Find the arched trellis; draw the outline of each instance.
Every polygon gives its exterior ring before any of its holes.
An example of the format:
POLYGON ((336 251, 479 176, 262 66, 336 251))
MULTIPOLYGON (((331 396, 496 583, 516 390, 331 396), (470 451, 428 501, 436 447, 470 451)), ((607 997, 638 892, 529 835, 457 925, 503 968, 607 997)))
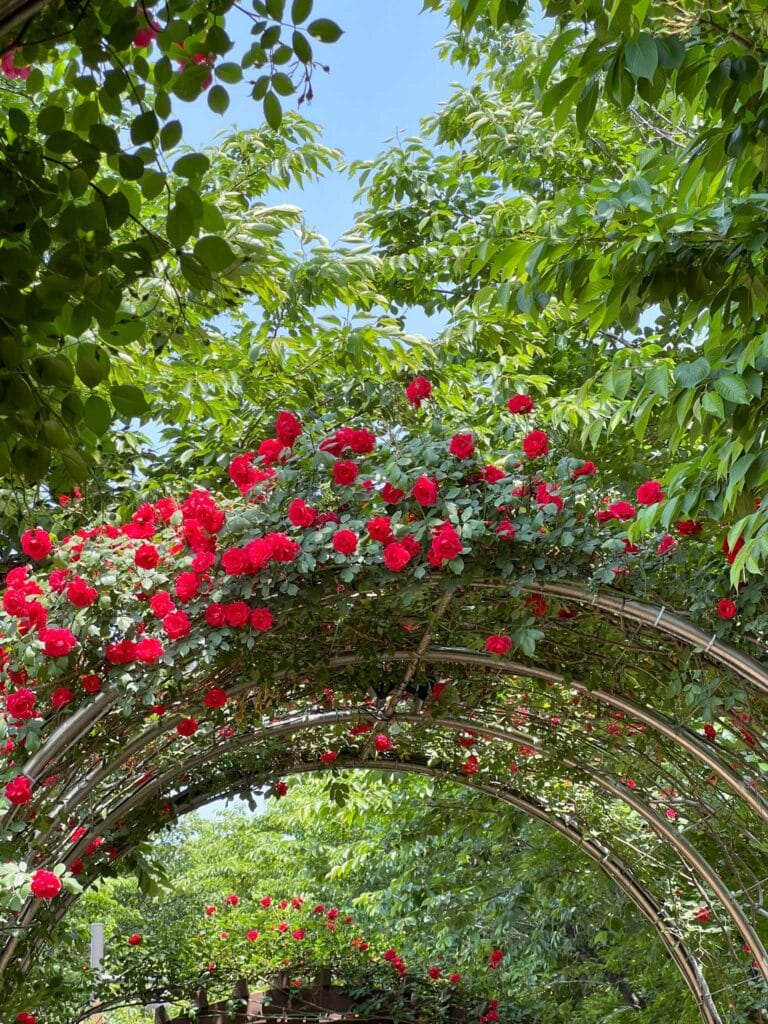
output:
MULTIPOLYGON (((10 809, 3 823, 19 828, 30 868, 79 861, 101 835, 120 854, 127 843, 126 819, 138 836, 163 824, 158 805, 184 783, 184 775, 205 769, 210 789, 227 758, 255 743, 317 730, 346 757, 369 758, 370 742, 341 733, 344 723, 370 720, 386 731, 394 722, 404 727, 401 761, 417 754, 420 742, 434 745, 447 768, 457 752, 448 748, 459 732, 478 736, 484 747, 479 783, 503 788, 499 750, 511 747, 525 759, 518 796, 574 822, 581 834, 615 855, 622 821, 614 815, 615 836, 594 819, 594 806, 578 808, 561 783, 574 781, 573 793, 598 794, 601 806, 622 806, 659 838, 665 866, 694 892, 723 910, 721 953, 732 960, 746 943, 764 980, 768 982, 768 957, 761 932, 768 812, 765 797, 765 700, 768 672, 759 662, 663 606, 644 604, 619 588, 601 592, 574 581, 592 557, 564 568, 557 533, 551 524, 533 535, 548 537, 550 562, 539 556, 526 576, 504 548, 464 575, 421 571, 404 601, 402 578, 382 570, 374 551, 351 586, 347 563, 329 564, 323 554, 315 576, 317 596, 303 595, 306 576, 286 574, 282 555, 272 576, 258 584, 263 601, 283 595, 281 627, 271 631, 272 613, 260 621, 269 631, 232 649, 228 633, 212 635, 200 621, 193 639, 175 654, 174 673, 125 676, 62 720, 53 715, 45 724, 42 744, 20 769, 33 786, 41 827, 21 808, 10 809), (565 614, 539 619, 535 652, 513 660, 483 651, 488 634, 504 631, 510 619, 531 625, 525 594, 539 601, 546 596, 565 614), (723 689, 721 732, 703 738, 691 723, 680 688, 692 680, 723 689), (192 741, 179 738, 178 721, 201 711, 204 690, 223 687, 228 708, 207 715, 206 728, 192 741), (164 715, 147 728, 130 689, 151 706, 172 679, 163 695, 164 715), (336 693, 333 712, 316 712, 325 692, 336 693), (436 682, 449 681, 451 696, 438 699, 436 682), (667 673, 676 675, 678 690, 664 688, 667 673), (79 838, 71 845, 67 834, 74 820, 79 838), (631 686, 622 680, 631 660, 631 686)), ((52 911, 28 899, 0 956, 2 970, 26 960, 23 937, 43 934, 52 911)), ((667 917, 666 894, 658 879, 636 879, 667 917)), ((319 558, 325 537, 320 531, 306 545, 319 558)), ((115 551, 106 546, 108 564, 121 557, 119 534, 115 551)), ((114 640, 114 622, 107 621, 101 643, 114 640)), ((312 762, 320 738, 301 758, 312 762)), ((302 546, 277 532, 278 544, 302 546)), ((586 550, 594 543, 585 526, 586 550)))

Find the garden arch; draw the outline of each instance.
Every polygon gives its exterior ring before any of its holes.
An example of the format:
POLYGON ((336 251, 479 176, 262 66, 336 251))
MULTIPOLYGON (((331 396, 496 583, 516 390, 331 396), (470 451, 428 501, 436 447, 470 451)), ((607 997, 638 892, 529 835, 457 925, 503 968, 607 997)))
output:
MULTIPOLYGON (((6 774, 16 799, 1 821, 27 873, 62 864, 85 879, 96 877, 109 856, 129 858, 132 845, 202 798, 322 763, 434 772, 475 785, 548 822, 596 856, 658 930, 708 1022, 728 1019, 727 1004, 743 990, 768 992, 764 894, 767 835, 765 712, 768 672, 755 656, 761 639, 741 637, 743 651, 723 640, 728 620, 712 613, 729 568, 717 544, 652 537, 634 547, 625 534, 630 505, 595 492, 595 477, 569 456, 554 465, 543 431, 525 434, 522 464, 508 424, 490 449, 493 462, 476 471, 434 424, 410 439, 400 434, 381 455, 373 433, 342 427, 319 444, 296 433, 286 442, 279 420, 272 456, 241 456, 229 470, 245 499, 216 501, 208 491, 194 491, 179 505, 167 497, 141 506, 128 523, 80 531, 53 550, 41 536, 26 541, 35 561, 55 558, 53 571, 14 569, 4 598, 7 690, 19 694, 34 674, 43 717, 8 715, 11 733, 31 754, 6 774), (658 838, 652 863, 642 863, 622 837, 641 827, 658 838), (686 594, 704 627, 672 610, 686 594), (375 753, 371 733, 391 738, 392 747, 375 753), (43 606, 51 624, 36 622, 29 603, 43 606), (714 963, 719 981, 710 995, 706 970, 714 963), (360 461, 372 480, 359 486, 360 461)), ((9 987, 71 901, 37 898, 18 884, 16 934, 6 940, 0 960, 9 987)))

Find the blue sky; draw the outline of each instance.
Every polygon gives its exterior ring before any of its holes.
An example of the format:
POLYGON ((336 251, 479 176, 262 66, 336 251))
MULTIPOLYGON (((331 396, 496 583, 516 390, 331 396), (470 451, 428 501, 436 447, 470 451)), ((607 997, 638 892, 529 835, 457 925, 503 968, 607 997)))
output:
MULTIPOLYGON (((317 71, 313 80, 315 99, 300 109, 304 116, 322 125, 325 144, 342 150, 347 160, 370 159, 380 152, 391 137, 418 133, 419 118, 430 113, 449 95, 451 83, 461 79, 461 70, 439 61, 434 46, 447 35, 448 20, 432 12, 420 14, 420 0, 316 0, 312 16, 330 16, 345 29, 340 41, 331 45, 315 44, 315 58, 330 66, 330 73, 317 71)), ((331 174, 320 184, 289 194, 291 201, 305 209, 308 225, 334 241, 351 225, 356 185, 343 174, 331 174)), ((262 123, 261 104, 250 99, 246 86, 230 87, 231 103, 224 116, 213 114, 202 99, 181 110, 184 127, 184 141, 198 149, 211 142, 215 133, 225 128, 252 128, 262 123)), ((250 36, 248 18, 237 13, 227 26, 238 54, 250 36)), ((284 99, 285 109, 295 108, 294 96, 284 99)))

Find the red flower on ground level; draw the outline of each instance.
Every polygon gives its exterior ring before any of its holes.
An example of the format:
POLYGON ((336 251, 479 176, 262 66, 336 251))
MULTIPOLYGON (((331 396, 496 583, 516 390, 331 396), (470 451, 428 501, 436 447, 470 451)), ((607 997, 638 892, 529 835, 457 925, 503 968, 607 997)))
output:
POLYGON ((374 738, 373 743, 375 750, 379 752, 386 752, 392 749, 394 745, 391 739, 384 734, 377 734, 374 738))
POLYGON ((322 763, 327 765, 332 763, 336 760, 338 756, 337 752, 331 751, 327 751, 322 754, 319 759, 322 763))
POLYGON ((719 600, 717 606, 717 610, 719 617, 725 620, 729 620, 736 616, 738 610, 737 606, 733 600, 726 598, 719 600))
POLYGON ((490 954, 488 967, 491 969, 496 969, 500 964, 503 958, 503 952, 497 949, 490 954))
POLYGON ((698 923, 705 924, 709 922, 712 916, 711 911, 708 907, 703 907, 695 911, 693 916, 698 923))
POLYGON ((135 933, 129 936, 127 941, 130 946, 138 946, 142 941, 142 937, 139 933, 135 933))
POLYGON ((506 654, 512 647, 511 638, 507 635, 491 635, 487 637, 485 644, 486 651, 493 654, 502 655, 506 654))
POLYGON ((256 929, 252 929, 246 932, 246 939, 249 941, 256 941, 260 936, 260 931, 256 929))
POLYGON ((288 791, 289 787, 284 781, 278 781, 274 786, 275 791, 278 797, 282 797, 286 795, 288 791))

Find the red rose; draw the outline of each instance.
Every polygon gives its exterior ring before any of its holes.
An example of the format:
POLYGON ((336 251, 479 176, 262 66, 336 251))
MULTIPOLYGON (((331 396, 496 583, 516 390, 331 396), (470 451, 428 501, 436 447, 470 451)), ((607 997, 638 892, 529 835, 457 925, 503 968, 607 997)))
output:
POLYGON ((61 891, 62 885, 61 881, 57 875, 50 871, 41 869, 35 872, 32 877, 30 885, 31 891, 34 896, 41 899, 52 899, 61 891))
POLYGON ((461 767, 462 774, 469 775, 477 774, 479 768, 479 761, 476 755, 470 755, 461 767))
POLYGON ((226 621, 226 608, 223 603, 213 602, 207 606, 205 613, 205 619, 208 625, 215 628, 219 628, 225 625, 226 621))
POLYGON ((512 648, 511 638, 507 635, 489 635, 486 640, 485 647, 488 652, 493 654, 504 655, 512 648))
POLYGON ((430 507, 436 504, 439 491, 437 482, 423 474, 415 482, 412 492, 414 499, 423 507, 430 507))
POLYGON ((142 940, 142 935, 135 933, 129 936, 127 941, 130 946, 137 946, 141 944, 142 940))
POLYGON ((391 739, 384 734, 377 734, 374 738, 373 743, 375 750, 379 752, 385 752, 391 750, 394 745, 391 739))
POLYGON ((249 559, 244 549, 238 547, 234 547, 223 551, 221 558, 221 566, 226 575, 243 575, 250 568, 249 559))
POLYGON ((327 751, 320 756, 320 762, 327 765, 332 764, 336 760, 338 756, 337 752, 331 751, 327 751))
POLYGON ((349 440, 349 446, 355 454, 367 454, 373 451, 375 445, 376 435, 364 428, 350 431, 349 440))
POLYGON ((267 896, 262 898, 259 902, 262 907, 267 908, 271 905, 272 901, 270 897, 267 896))
POLYGON ((657 503, 663 500, 665 496, 658 481, 650 480, 640 485, 636 491, 636 497, 639 504, 647 506, 657 503))
POLYGON ((287 447, 292 447, 295 441, 302 434, 302 425, 299 419, 292 413, 285 411, 281 411, 276 418, 275 431, 278 439, 287 447))
POLYGON ((100 692, 102 684, 100 677, 94 674, 81 676, 81 684, 84 691, 88 693, 96 693, 100 692))
POLYGON ((176 728, 178 734, 184 737, 190 737, 198 731, 199 725, 197 721, 193 716, 178 722, 176 728))
POLYGON ((491 954, 489 958, 489 969, 496 969, 499 965, 503 959, 503 955, 502 951, 498 950, 494 950, 491 954))
POLYGON ((417 408, 421 407, 421 401, 430 397, 432 389, 432 383, 422 376, 418 376, 411 381, 405 389, 406 396, 410 404, 417 408))
POLYGON ((71 603, 78 607, 87 607, 94 603, 98 596, 97 590, 89 585, 82 577, 77 576, 66 586, 66 596, 71 603))
POLYGON ((215 709, 224 707, 227 702, 227 695, 225 689, 218 687, 213 687, 205 693, 203 700, 204 705, 210 709, 215 709))
POLYGON ((74 693, 69 687, 57 687, 52 693, 50 698, 52 706, 57 709, 64 707, 74 700, 74 693))
POLYGON ((449 977, 449 981, 453 984, 459 984, 461 980, 461 974, 453 972, 449 977))
POLYGON ((503 518, 496 527, 496 534, 503 540, 508 541, 512 541, 516 534, 516 526, 507 518, 503 518))
POLYGON ((159 639, 150 637, 144 637, 136 643, 135 655, 136 659, 146 664, 154 664, 163 656, 164 650, 162 643, 159 639))
POLYGON ((379 542, 387 542, 392 536, 392 530, 390 516, 379 516, 367 522, 366 527, 370 539, 379 542))
POLYGON ((711 913, 710 909, 706 907, 702 907, 696 911, 693 915, 696 921, 702 924, 708 923, 711 919, 711 913))
POLYGON ((279 461, 286 446, 279 438, 270 438, 262 441, 257 451, 257 455, 262 461, 264 465, 268 467, 279 461))
POLYGON ((286 563, 294 561, 301 551, 301 546, 283 533, 277 532, 269 535, 266 539, 268 541, 272 558, 277 562, 286 563))
POLYGON ((206 551, 202 551, 195 554, 191 564, 192 570, 196 573, 201 574, 205 573, 214 565, 216 558, 214 553, 206 551))
POLYGON ((718 602, 717 608, 718 614, 722 619, 727 620, 731 619, 737 615, 737 606, 733 600, 725 598, 718 602))
POLYGON ((291 934, 293 939, 299 941, 305 938, 305 931, 302 929, 295 929, 291 934))
POLYGON ((537 617, 542 617, 547 613, 548 605, 543 596, 539 594, 528 594, 523 601, 524 605, 531 614, 537 617))
POLYGON ((340 530, 333 535, 332 542, 333 548, 338 552, 344 555, 351 555, 356 551, 358 542, 358 537, 352 530, 340 530))
POLYGON ((449 523, 443 523, 433 537, 430 554, 434 556, 435 562, 449 561, 461 554, 463 544, 455 528, 449 523))
POLYGON ((253 629, 260 631, 266 631, 273 627, 274 621, 274 615, 267 607, 259 607, 253 609, 250 613, 250 624, 253 629))
POLYGON ((744 546, 745 542, 743 536, 739 536, 734 544, 733 548, 730 548, 728 544, 727 535, 723 541, 721 550, 725 553, 727 562, 733 564, 738 554, 744 546))
POLYGON ((149 604, 152 614, 158 618, 163 618, 172 611, 176 610, 176 607, 168 592, 164 591, 160 591, 151 597, 149 604))
POLYGON ((338 461, 334 464, 333 471, 333 478, 335 483, 340 486, 351 486, 358 477, 359 471, 357 464, 351 461, 338 461))
POLYGON ((130 640, 124 639, 124 640, 112 643, 107 646, 106 653, 106 659, 112 664, 128 664, 135 660, 136 654, 137 644, 130 640))
POLYGON ((48 555, 52 549, 53 545, 49 533, 41 528, 36 528, 23 532, 21 539, 21 543, 22 551, 29 557, 36 561, 40 561, 48 555))
POLYGON ((676 525, 676 531, 679 536, 690 536, 701 532, 702 528, 702 524, 692 520, 684 520, 678 522, 676 525))
POLYGON ((242 455, 235 457, 231 462, 229 466, 229 476, 244 496, 260 479, 263 473, 251 464, 254 454, 252 450, 242 455))
POLYGON ((143 544, 135 551, 134 558, 134 562, 137 567, 148 569, 152 569, 156 567, 160 560, 160 555, 156 547, 151 544, 143 544))
POLYGON ((582 466, 574 470, 571 475, 573 479, 578 479, 579 477, 592 475, 596 473, 597 468, 594 462, 590 461, 585 461, 582 466))
POLYGON ((5 786, 5 797, 14 805, 24 805, 29 803, 32 798, 32 782, 26 776, 20 775, 9 781, 5 786))
POLYGON ((669 534, 665 534, 657 547, 656 552, 660 556, 665 554, 676 546, 676 539, 669 534))
POLYGON ((384 563, 388 569, 394 572, 401 572, 411 559, 411 554, 403 544, 397 542, 393 542, 385 547, 384 554, 384 563))
POLYGON ((246 937, 248 941, 254 941, 258 939, 260 935, 260 931, 256 929, 252 929, 246 932, 246 937))
POLYGON ((475 450, 473 437, 472 433, 456 434, 451 439, 449 446, 449 452, 459 459, 467 459, 472 457, 475 450))
POLYGON ((47 628, 40 631, 38 635, 44 646, 44 651, 46 655, 53 657, 66 657, 77 643, 77 640, 68 628, 47 628))
POLYGON ((163 619, 163 627, 166 634, 170 639, 176 639, 184 637, 190 632, 191 626, 191 621, 188 615, 184 611, 176 610, 167 614, 163 619))
POLYGON ((175 585, 175 592, 180 601, 185 603, 192 599, 199 591, 201 581, 197 574, 190 572, 182 572, 176 580, 175 585))
POLYGON ((225 901, 226 905, 233 906, 239 905, 240 901, 239 895, 231 894, 226 897, 225 901))
POLYGON ((384 484, 381 492, 382 500, 389 505, 397 505, 403 498, 406 493, 388 482, 384 484))
POLYGON ((709 741, 714 742, 717 736, 716 728, 710 723, 706 723, 703 727, 703 731, 706 737, 709 741))
POLYGON ((25 688, 21 688, 7 695, 6 700, 6 708, 9 715, 13 718, 24 721, 31 719, 35 715, 36 695, 30 690, 25 688))
POLYGON ((608 506, 607 511, 609 518, 621 521, 627 521, 633 519, 636 513, 635 507, 631 503, 624 501, 619 501, 613 503, 608 506))
POLYGON ((427 974, 431 979, 436 980, 441 977, 441 972, 440 968, 435 966, 428 968, 427 974))
POLYGON ((527 457, 531 459, 543 456, 549 452, 548 439, 547 435, 543 431, 535 430, 526 435, 522 443, 523 450, 527 457))
POLYGON ((534 404, 532 400, 528 395, 520 394, 516 394, 507 401, 507 407, 510 412, 514 414, 528 414, 532 412, 534 408, 534 404))
POLYGON ((217 912, 217 907, 214 905, 210 905, 205 908, 206 915, 211 916, 217 912))
POLYGON ((292 525, 296 527, 305 528, 312 526, 316 517, 316 510, 308 505, 301 499, 296 499, 290 503, 288 510, 288 518, 292 525))
POLYGON ((491 464, 488 464, 483 469, 483 478, 486 483, 493 484, 505 479, 506 475, 505 471, 491 464))
POLYGON ((250 616, 250 610, 248 605, 241 600, 236 602, 232 602, 224 606, 225 614, 227 625, 234 628, 243 627, 249 622, 250 616))
POLYGON ((274 787, 276 793, 279 797, 283 797, 287 794, 289 786, 283 781, 278 781, 274 787))
POLYGON ((555 492, 550 492, 547 483, 540 483, 537 487, 535 498, 537 504, 545 507, 553 504, 558 512, 562 510, 564 504, 562 498, 558 495, 556 487, 555 492))

